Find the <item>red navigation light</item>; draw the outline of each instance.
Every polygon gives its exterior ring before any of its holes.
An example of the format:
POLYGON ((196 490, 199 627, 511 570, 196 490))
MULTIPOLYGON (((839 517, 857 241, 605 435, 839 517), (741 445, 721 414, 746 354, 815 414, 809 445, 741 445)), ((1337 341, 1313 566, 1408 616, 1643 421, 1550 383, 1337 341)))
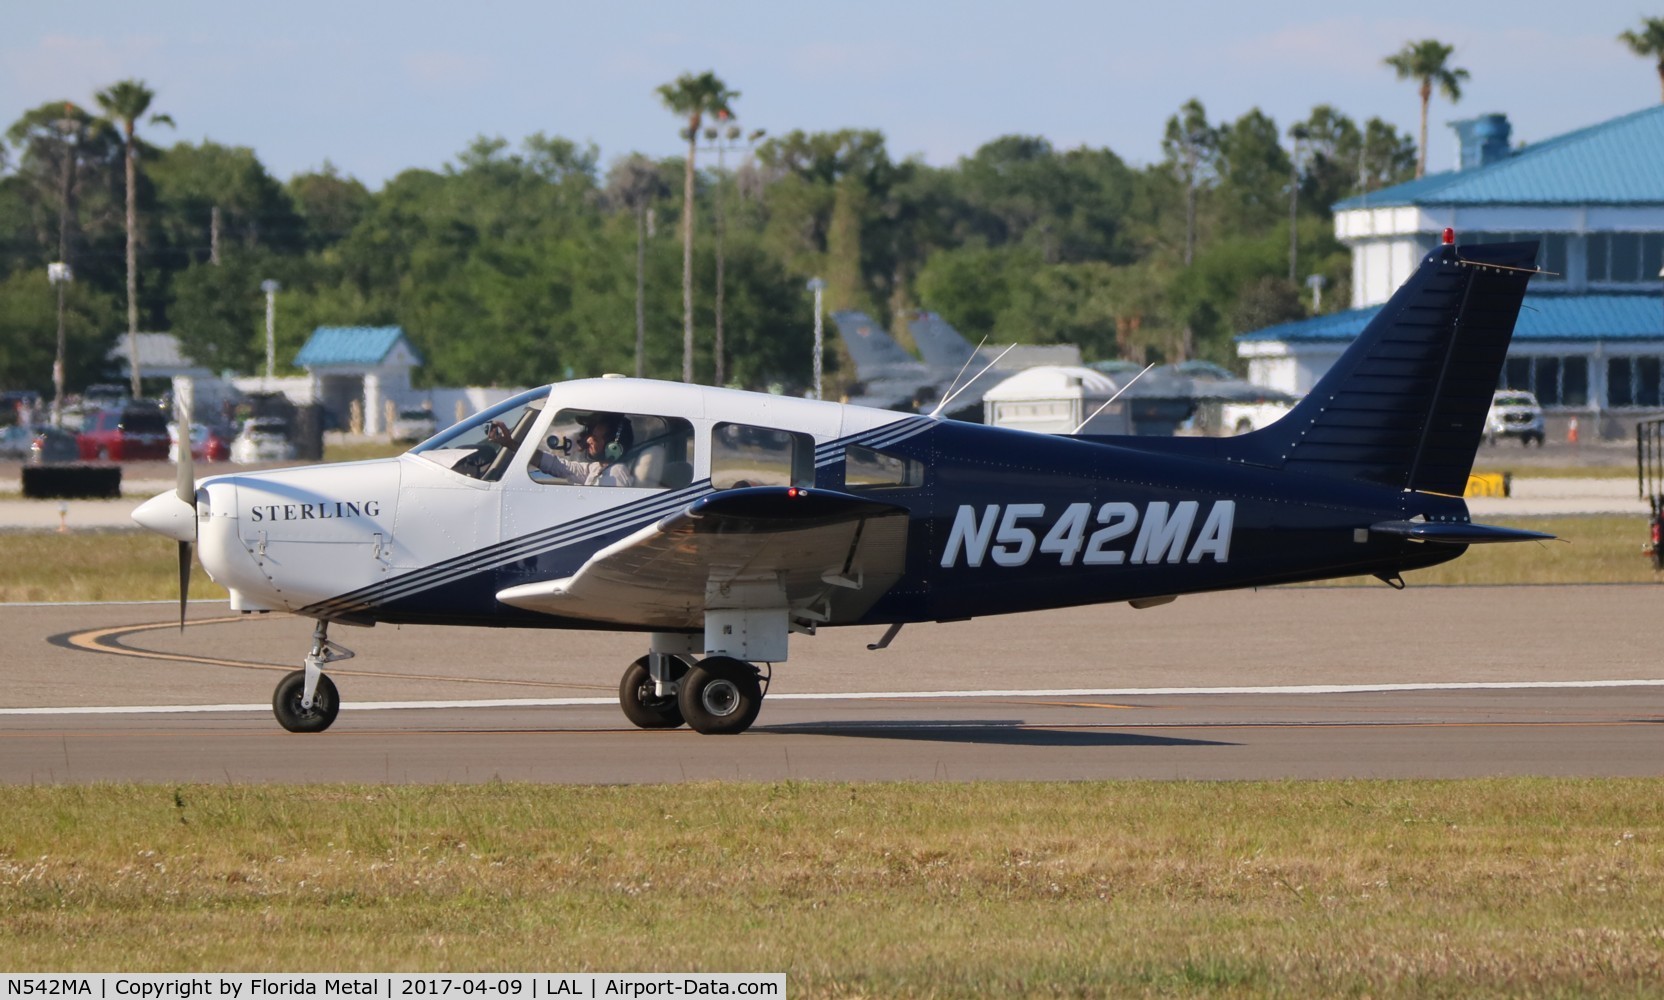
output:
POLYGON ((1448 227, 1443 230, 1442 237, 1442 243, 1445 245, 1453 245, 1455 242, 1455 232, 1453 228, 1448 227))
POLYGON ((788 488, 787 498, 797 498, 800 494, 799 489, 795 487, 788 488))

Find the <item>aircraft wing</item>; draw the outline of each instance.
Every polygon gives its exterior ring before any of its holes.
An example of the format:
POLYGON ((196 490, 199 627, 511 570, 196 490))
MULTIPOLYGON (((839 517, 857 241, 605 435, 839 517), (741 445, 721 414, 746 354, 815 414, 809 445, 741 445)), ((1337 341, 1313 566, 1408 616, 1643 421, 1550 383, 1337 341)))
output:
POLYGON ((816 622, 854 621, 900 578, 904 567, 908 519, 906 508, 838 492, 782 487, 754 487, 712 494, 597 552, 569 578, 514 586, 496 594, 503 604, 559 616, 671 630, 702 628, 706 609, 789 607, 794 616, 816 622))

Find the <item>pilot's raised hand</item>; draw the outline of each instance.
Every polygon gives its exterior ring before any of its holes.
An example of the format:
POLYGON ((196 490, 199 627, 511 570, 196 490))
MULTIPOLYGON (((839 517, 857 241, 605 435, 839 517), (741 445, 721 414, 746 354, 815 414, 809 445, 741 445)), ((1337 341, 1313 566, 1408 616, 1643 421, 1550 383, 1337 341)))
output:
POLYGON ((486 435, 488 442, 507 447, 513 443, 511 435, 505 423, 498 420, 492 420, 487 424, 486 435))

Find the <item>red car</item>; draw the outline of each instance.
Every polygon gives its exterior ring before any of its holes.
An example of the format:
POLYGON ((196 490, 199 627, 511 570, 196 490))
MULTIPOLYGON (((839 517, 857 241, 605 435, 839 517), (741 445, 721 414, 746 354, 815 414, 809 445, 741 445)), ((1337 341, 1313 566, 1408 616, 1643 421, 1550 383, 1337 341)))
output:
POLYGON ((81 460, 133 461, 138 460, 165 460, 168 456, 170 442, 166 417, 161 409, 153 407, 131 406, 122 409, 100 410, 87 415, 77 439, 81 460))

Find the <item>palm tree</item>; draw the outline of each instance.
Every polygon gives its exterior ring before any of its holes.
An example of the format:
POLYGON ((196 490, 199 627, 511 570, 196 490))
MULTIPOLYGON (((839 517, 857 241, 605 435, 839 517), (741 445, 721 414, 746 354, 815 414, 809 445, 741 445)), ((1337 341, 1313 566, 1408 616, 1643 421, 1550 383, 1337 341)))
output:
POLYGON ((712 71, 697 75, 685 73, 673 83, 659 86, 656 90, 667 109, 676 114, 686 116, 687 124, 682 134, 688 140, 688 152, 685 169, 683 215, 683 285, 684 327, 683 382, 693 382, 692 252, 694 227, 695 152, 703 117, 707 114, 731 115, 730 102, 738 98, 739 92, 730 90, 712 71))
MULTIPOLYGON (((135 126, 149 108, 155 94, 141 80, 124 80, 96 94, 96 100, 107 120, 120 126, 124 137, 126 201, 126 273, 128 316, 128 349, 133 398, 141 397, 140 372, 137 345, 136 245, 136 195, 135 172, 136 147, 135 126)), ((174 125, 172 119, 164 114, 151 115, 150 124, 174 125)))
POLYGON ((609 174, 609 196, 634 213, 636 225, 636 278, 635 311, 636 317, 635 376, 641 379, 645 374, 644 270, 647 214, 654 202, 663 195, 665 186, 657 167, 651 160, 640 154, 634 154, 614 164, 609 174))
POLYGON ((1636 55, 1657 60, 1657 71, 1660 79, 1661 99, 1664 99, 1664 18, 1643 18, 1643 29, 1639 32, 1627 30, 1618 35, 1619 39, 1627 44, 1636 55))
POLYGON ((1417 42, 1407 42, 1401 51, 1385 59, 1384 63, 1396 70, 1399 79, 1415 79, 1419 81, 1420 110, 1420 126, 1416 178, 1424 177, 1426 164, 1428 108, 1434 85, 1453 103, 1461 99, 1460 83, 1469 78, 1468 70, 1448 67, 1447 63, 1455 49, 1431 38, 1417 42))

